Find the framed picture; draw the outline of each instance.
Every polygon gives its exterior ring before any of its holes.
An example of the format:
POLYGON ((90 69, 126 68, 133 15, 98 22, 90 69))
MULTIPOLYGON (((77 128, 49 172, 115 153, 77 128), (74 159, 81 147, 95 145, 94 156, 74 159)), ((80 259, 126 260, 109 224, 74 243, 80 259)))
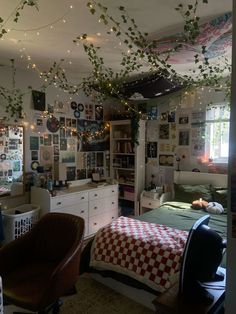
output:
POLYGON ((34 136, 30 136, 30 150, 39 150, 39 137, 34 136))
POLYGON ((179 145, 182 146, 188 146, 189 144, 189 134, 190 134, 189 130, 180 130, 179 133, 179 145))
POLYGON ((187 116, 180 116, 179 119, 179 124, 188 124, 189 122, 189 117, 187 116))
POLYGON ((45 104, 46 98, 45 93, 40 91, 32 90, 32 92, 33 106, 34 110, 45 111, 45 104))
POLYGON ((159 127, 159 139, 169 139, 169 124, 160 124, 159 127))

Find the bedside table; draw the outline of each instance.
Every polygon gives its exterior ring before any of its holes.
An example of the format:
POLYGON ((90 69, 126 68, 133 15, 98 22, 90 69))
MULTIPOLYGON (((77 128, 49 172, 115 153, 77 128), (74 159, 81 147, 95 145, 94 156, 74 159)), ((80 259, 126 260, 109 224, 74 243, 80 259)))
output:
POLYGON ((158 193, 152 193, 154 194, 153 197, 149 197, 148 198, 146 190, 141 193, 140 200, 140 215, 146 212, 159 207, 161 204, 160 200, 159 195, 158 193))

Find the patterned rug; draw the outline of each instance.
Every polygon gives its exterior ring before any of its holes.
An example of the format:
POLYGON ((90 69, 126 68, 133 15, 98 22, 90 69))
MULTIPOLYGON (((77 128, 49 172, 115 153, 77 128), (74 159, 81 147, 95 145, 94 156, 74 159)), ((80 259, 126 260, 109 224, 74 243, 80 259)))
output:
POLYGON ((87 275, 81 275, 76 285, 77 290, 77 294, 69 296, 62 298, 64 303, 60 310, 60 314, 153 314, 153 311, 134 301, 116 292, 91 278, 87 275))

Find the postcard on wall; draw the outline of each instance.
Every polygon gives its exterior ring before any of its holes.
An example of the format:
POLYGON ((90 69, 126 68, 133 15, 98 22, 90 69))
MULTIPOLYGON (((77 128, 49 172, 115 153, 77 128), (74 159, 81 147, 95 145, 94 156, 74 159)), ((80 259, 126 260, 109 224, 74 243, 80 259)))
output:
POLYGON ((33 120, 34 118, 35 131, 37 132, 41 132, 41 133, 45 131, 45 127, 46 128, 44 119, 43 119, 41 114, 37 113, 36 114, 35 112, 34 116, 33 120))
POLYGON ((67 150, 67 139, 62 138, 61 140, 60 138, 60 150, 65 151, 67 150))
POLYGON ((80 169, 85 169, 87 164, 86 155, 86 153, 82 152, 78 152, 77 155, 77 168, 80 169))
POLYGON ((172 155, 164 154, 160 154, 159 157, 159 165, 162 166, 168 166, 173 167, 174 165, 174 156, 172 155))
POLYGON ((72 181, 76 179, 76 167, 67 167, 66 169, 67 175, 67 179, 68 181, 72 181))
POLYGON ((34 136, 30 136, 30 150, 39 150, 39 137, 34 136))
POLYGON ((41 146, 40 149, 40 165, 45 166, 54 164, 53 163, 53 147, 51 146, 41 146))
POLYGON ((51 146, 52 142, 52 134, 50 134, 46 133, 45 135, 44 133, 44 145, 47 146, 51 146))
POLYGON ((159 147, 160 152, 174 152, 176 145, 168 143, 161 143, 160 142, 159 147))
POLYGON ((74 163, 75 161, 75 152, 67 151, 61 151, 60 154, 60 159, 62 163, 74 163))
POLYGON ((179 130, 179 145, 182 146, 187 146, 189 145, 189 141, 190 131, 188 130, 179 130))
POLYGON ((191 117, 191 121, 192 127, 197 127, 203 125, 205 123, 206 117, 205 111, 195 111, 197 112, 192 112, 191 117))
POLYGON ((59 135, 57 134, 53 134, 53 143, 54 145, 58 145, 59 143, 59 135))
POLYGON ((147 114, 148 120, 157 120, 158 116, 158 108, 155 104, 154 106, 152 105, 150 106, 148 106, 147 110, 147 114))
POLYGON ((189 122, 189 117, 186 115, 183 115, 179 116, 179 124, 180 124, 184 125, 182 124, 188 124, 189 122))
POLYGON ((157 142, 147 142, 147 158, 157 158, 157 142))
POLYGON ((159 127, 159 139, 169 139, 169 124, 160 124, 159 127))
POLYGON ((31 151, 31 160, 35 160, 33 161, 38 160, 38 151, 31 151))
POLYGON ((170 123, 174 123, 175 121, 175 111, 171 111, 169 112, 168 113, 168 122, 170 123))

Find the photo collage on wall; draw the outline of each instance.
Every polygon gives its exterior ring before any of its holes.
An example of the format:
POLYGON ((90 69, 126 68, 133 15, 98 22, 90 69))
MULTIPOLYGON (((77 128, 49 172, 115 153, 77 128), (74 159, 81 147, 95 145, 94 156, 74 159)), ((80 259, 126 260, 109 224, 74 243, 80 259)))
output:
MULTIPOLYGON (((98 171, 104 176, 105 170, 105 152, 108 148, 107 144, 109 139, 107 135, 91 140, 89 137, 82 140, 81 134, 89 134, 94 135, 96 131, 102 130, 103 124, 103 107, 100 105, 95 105, 73 101, 69 102, 55 101, 54 105, 48 105, 48 113, 50 109, 50 114, 46 119, 36 111, 34 118, 35 129, 41 134, 32 133, 29 139, 31 158, 31 169, 34 171, 52 171, 54 162, 58 162, 66 164, 67 168, 67 180, 73 180, 89 178, 92 172, 98 171)), ((12 141, 11 146, 15 145, 12 141)))
POLYGON ((177 167, 177 157, 182 159, 182 163, 190 159, 190 155, 197 158, 204 155, 205 147, 205 139, 204 139, 206 127, 205 126, 205 111, 203 110, 196 111, 188 109, 176 110, 169 110, 161 112, 159 107, 159 119, 155 121, 148 121, 147 126, 147 140, 146 151, 147 163, 153 159, 157 160, 159 166, 164 167, 177 167))
POLYGON ((23 128, 21 127, 1 126, 0 131, 0 173, 1 189, 0 194, 4 194, 10 192, 10 185, 15 181, 22 181, 23 167, 23 128))

